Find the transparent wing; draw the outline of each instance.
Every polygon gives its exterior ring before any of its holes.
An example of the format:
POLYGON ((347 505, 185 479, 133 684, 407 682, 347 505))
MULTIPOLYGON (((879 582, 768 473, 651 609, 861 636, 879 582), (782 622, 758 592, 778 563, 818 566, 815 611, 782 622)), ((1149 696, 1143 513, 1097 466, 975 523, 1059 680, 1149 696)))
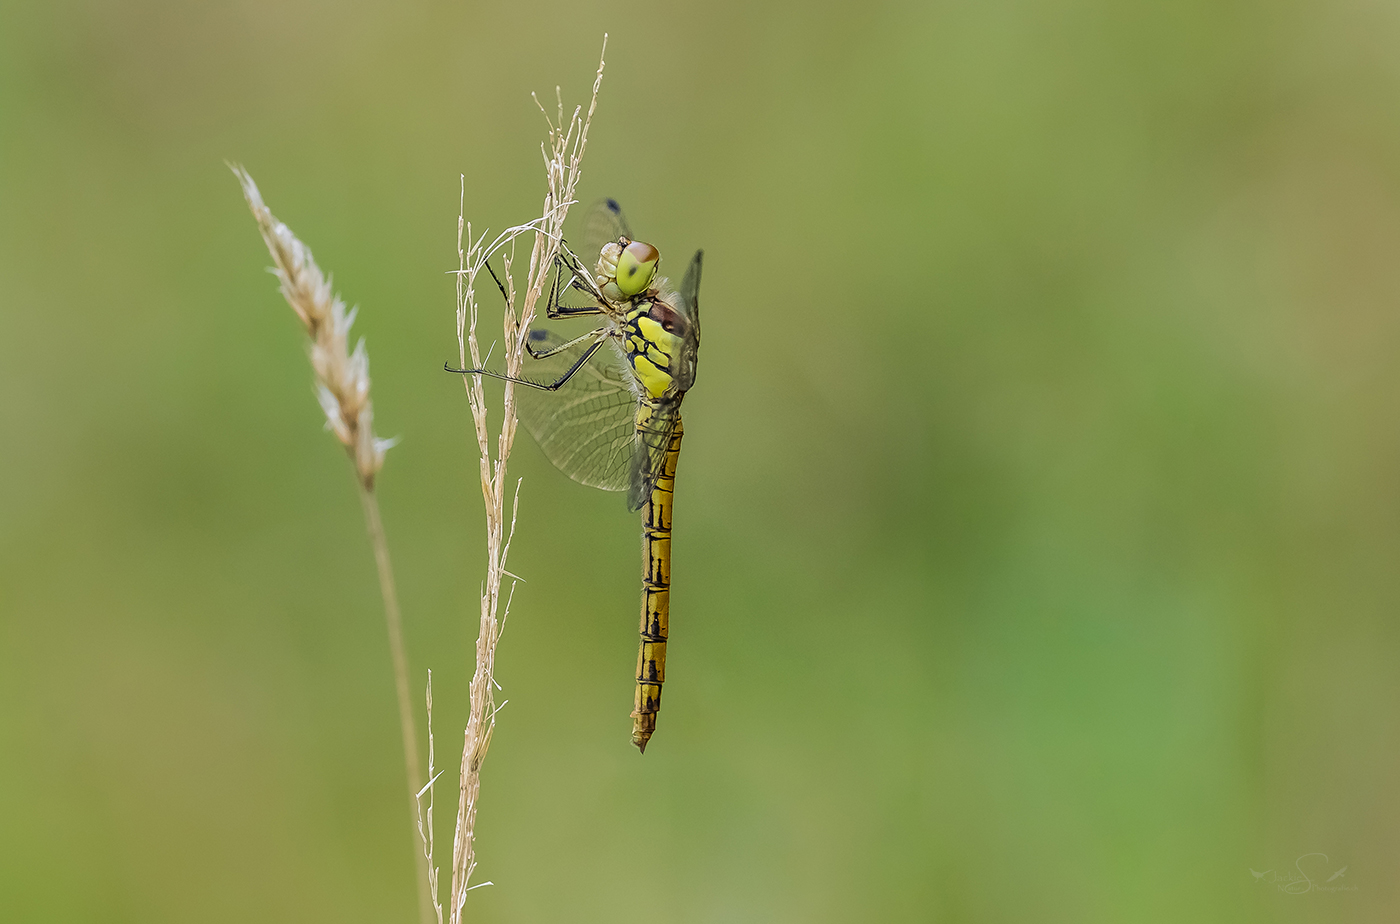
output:
POLYGON ((678 386, 683 394, 694 384, 698 359, 698 350, 700 339, 700 326, 698 302, 698 291, 701 278, 703 251, 697 250, 690 263, 683 279, 676 308, 687 320, 676 376, 678 386))
POLYGON ((591 272, 597 262, 602 245, 622 237, 633 238, 630 228, 617 201, 611 198, 597 200, 589 209, 584 217, 582 247, 579 256, 587 268, 591 272))
POLYGON ((680 303, 677 307, 690 321, 698 340, 699 329, 698 306, 698 290, 700 285, 703 259, 703 250, 697 250, 690 263, 683 279, 679 295, 680 303))
MULTIPOLYGON (((613 346, 605 342, 578 372, 554 393, 530 388, 515 389, 520 418, 549 460, 570 478, 586 485, 612 491, 627 490, 632 485, 637 449, 636 417, 637 397, 628 383, 630 376, 613 346)), ((573 365, 592 342, 587 342, 538 361, 527 355, 522 372, 527 379, 542 383, 553 382, 573 365)), ((557 348, 567 341, 537 328, 530 333, 531 346, 538 352, 557 348)))
POLYGON ((632 510, 640 509, 649 497, 662 470, 665 455, 674 432, 679 415, 680 401, 676 401, 658 404, 640 403, 637 409, 635 424, 636 447, 632 459, 628 503, 632 510))

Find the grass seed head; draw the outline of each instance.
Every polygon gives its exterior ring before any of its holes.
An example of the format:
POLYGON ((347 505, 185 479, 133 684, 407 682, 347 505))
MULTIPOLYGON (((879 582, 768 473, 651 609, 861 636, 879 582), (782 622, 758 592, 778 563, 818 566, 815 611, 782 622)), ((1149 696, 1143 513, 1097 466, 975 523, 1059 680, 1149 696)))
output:
POLYGON ((318 267, 309 248, 268 210, 252 177, 240 166, 232 166, 273 261, 273 271, 280 282, 280 291, 303 324, 311 341, 308 353, 317 384, 317 397, 327 420, 327 426, 344 445, 356 467, 357 475, 366 490, 372 490, 375 476, 382 467, 387 450, 398 441, 375 438, 372 428, 373 414, 370 393, 369 359, 363 338, 349 351, 350 330, 358 309, 348 309, 334 293, 331 281, 318 267))

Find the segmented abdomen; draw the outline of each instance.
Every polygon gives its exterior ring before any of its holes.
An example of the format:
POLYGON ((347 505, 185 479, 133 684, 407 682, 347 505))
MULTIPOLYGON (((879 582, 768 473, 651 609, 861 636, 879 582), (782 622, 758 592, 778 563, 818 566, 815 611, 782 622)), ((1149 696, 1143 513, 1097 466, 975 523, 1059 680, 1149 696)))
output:
POLYGON ((665 660, 669 623, 672 509, 675 476, 683 430, 678 416, 673 433, 654 487, 642 508, 643 528, 643 585, 639 651, 632 742, 643 752, 655 728, 665 674, 665 660))

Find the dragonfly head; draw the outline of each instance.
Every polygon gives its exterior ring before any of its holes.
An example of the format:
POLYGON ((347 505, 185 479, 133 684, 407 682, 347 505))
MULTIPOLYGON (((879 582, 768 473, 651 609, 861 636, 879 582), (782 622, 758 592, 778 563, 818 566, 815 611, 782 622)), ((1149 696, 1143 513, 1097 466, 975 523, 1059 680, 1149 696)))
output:
POLYGON ((624 246, 617 260, 615 278, 616 286, 623 296, 631 298, 644 292, 648 289, 655 278, 660 258, 659 252, 650 244, 639 241, 631 241, 624 246))

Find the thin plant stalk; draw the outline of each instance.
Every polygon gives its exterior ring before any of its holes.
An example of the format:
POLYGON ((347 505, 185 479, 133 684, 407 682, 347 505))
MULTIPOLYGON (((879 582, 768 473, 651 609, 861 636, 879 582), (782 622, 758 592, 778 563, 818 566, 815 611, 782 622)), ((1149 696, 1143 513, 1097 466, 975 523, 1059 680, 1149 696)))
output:
MULTIPOLYGON (((418 796, 423 786, 409 686, 401 617, 384 529, 375 492, 375 481, 388 449, 397 441, 374 437, 368 354, 362 337, 351 352, 348 335, 357 310, 347 310, 306 246, 267 208, 253 179, 242 167, 230 165, 241 185, 248 204, 271 255, 282 294, 302 322, 310 338, 310 359, 316 381, 317 396, 330 429, 344 446, 354 466, 370 540, 373 547, 384 606, 400 718, 408 791, 415 828, 418 823, 418 796)), ((427 859, 417 856, 420 919, 427 924, 434 918, 427 859)))
POLYGON ((426 703, 428 750, 428 782, 415 795, 415 809, 417 816, 417 826, 422 845, 419 858, 428 870, 427 879, 430 903, 436 924, 442 924, 442 909, 439 899, 439 871, 433 864, 435 845, 434 830, 435 784, 441 773, 435 766, 435 743, 432 727, 433 699, 432 692, 432 674, 430 669, 427 674, 426 703), (422 806, 425 793, 427 797, 426 809, 422 806))
MULTIPOLYGON (((402 622, 393 573, 376 493, 362 484, 360 494, 366 518, 367 529, 373 546, 384 605, 400 720, 410 803, 417 821, 419 795, 424 785, 420 762, 408 677, 408 666, 402 630, 402 622)), ((423 924, 431 924, 436 906, 427 858, 420 851, 414 850, 420 914, 423 924)))
MULTIPOLYGON (((462 376, 469 404, 479 453, 478 469, 484 505, 487 546, 487 573, 480 592, 479 633, 475 648, 475 667, 470 686, 470 713, 464 734, 448 908, 450 924, 461 924, 467 891, 489 883, 469 884, 476 867, 475 828, 480 793, 480 774, 500 707, 495 704, 494 658, 517 580, 506 568, 518 510, 520 480, 515 482, 509 523, 504 515, 508 487, 507 468, 517 429, 514 383, 505 382, 500 426, 493 456, 482 375, 462 376), (510 576, 512 585, 502 601, 502 583, 510 576)), ((474 285, 487 260, 499 252, 502 256, 506 307, 503 319, 504 364, 507 375, 520 375, 528 332, 561 242, 565 217, 575 197, 591 119, 595 113, 604 69, 602 54, 586 114, 579 107, 566 119, 561 96, 555 118, 545 113, 549 128, 547 145, 541 145, 546 171, 546 192, 540 218, 501 233, 487 245, 485 232, 475 239, 461 212, 458 221, 457 324, 460 360, 464 368, 470 355, 473 369, 483 367, 477 332, 478 310, 474 285), (512 265, 516 239, 528 232, 534 233, 523 293, 516 290, 512 265)))

